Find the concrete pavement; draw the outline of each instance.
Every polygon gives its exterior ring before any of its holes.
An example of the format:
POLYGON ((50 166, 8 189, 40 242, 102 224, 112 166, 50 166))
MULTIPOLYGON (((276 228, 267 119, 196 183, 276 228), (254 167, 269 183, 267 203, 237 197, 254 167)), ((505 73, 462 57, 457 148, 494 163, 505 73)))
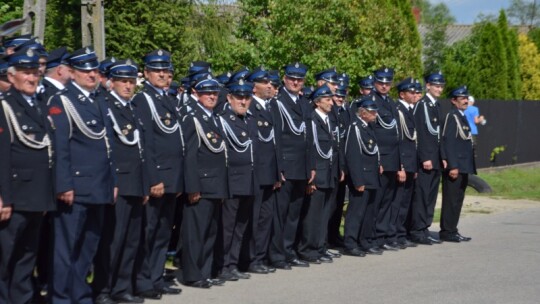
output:
POLYGON ((161 301, 146 301, 146 303, 213 303, 226 304, 336 303, 344 304, 353 303, 430 303, 476 303, 540 303, 540 202, 515 209, 509 208, 494 214, 482 214, 464 217, 460 223, 460 233, 473 238, 471 242, 458 244, 450 243, 406 249, 398 252, 386 252, 381 256, 369 256, 361 258, 345 256, 335 260, 333 264, 312 265, 308 268, 294 268, 267 275, 252 275, 252 279, 235 282, 227 282, 224 286, 203 290, 182 286, 183 292, 177 296, 164 296, 161 301))

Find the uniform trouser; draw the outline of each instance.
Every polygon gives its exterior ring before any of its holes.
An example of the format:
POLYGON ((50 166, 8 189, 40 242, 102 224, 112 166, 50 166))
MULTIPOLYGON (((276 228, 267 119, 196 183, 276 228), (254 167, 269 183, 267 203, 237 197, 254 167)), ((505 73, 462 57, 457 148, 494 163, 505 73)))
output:
POLYGON ((420 169, 415 184, 413 198, 411 206, 409 234, 412 240, 429 236, 429 228, 432 224, 434 213, 439 187, 441 175, 440 170, 426 170, 420 169))
POLYGON ((345 248, 351 250, 357 248, 367 249, 373 246, 374 228, 378 211, 376 199, 377 190, 373 189, 366 189, 362 192, 357 191, 353 187, 349 187, 349 201, 347 211, 345 216, 344 233, 344 242, 345 248))
POLYGON ((12 304, 25 303, 29 303, 33 295, 32 273, 35 265, 40 233, 40 228, 43 217, 43 212, 24 212, 14 211, 11 217, 8 221, 0 222, 0 303, 8 303, 12 304))
POLYGON ((393 221, 394 219, 395 225, 392 226, 395 227, 395 231, 392 233, 395 237, 390 240, 393 241, 399 241, 401 242, 405 240, 407 235, 406 223, 412 199, 415 181, 414 178, 415 173, 410 172, 406 172, 406 182, 398 184, 397 197, 400 202, 398 211, 395 215, 393 221))
POLYGON ((181 230, 183 243, 182 262, 183 282, 191 282, 208 279, 211 277, 214 249, 216 238, 218 232, 219 206, 223 200, 221 199, 213 199, 201 198, 198 202, 193 204, 189 203, 184 206, 183 219, 183 226, 181 230))
POLYGON ((344 203, 346 194, 346 181, 338 183, 338 187, 336 193, 336 199, 331 201, 331 216, 329 220, 328 227, 328 244, 339 244, 341 240, 340 230, 343 214, 344 203))
POLYGON ((180 233, 181 228, 182 218, 183 206, 187 199, 187 194, 183 193, 182 195, 177 198, 177 205, 175 209, 175 212, 173 228, 171 234, 171 238, 168 249, 169 252, 175 252, 175 257, 178 258, 181 256, 182 243, 181 232, 180 233))
POLYGON ((395 237, 395 221, 392 220, 392 215, 398 213, 400 201, 398 197, 396 196, 398 183, 397 180, 397 173, 394 171, 384 171, 380 178, 381 182, 380 191, 377 191, 377 199, 379 207, 376 223, 376 234, 377 245, 382 245, 391 241, 392 238, 395 237))
POLYGON ((44 216, 39 234, 39 246, 37 254, 36 263, 36 268, 37 276, 35 279, 35 292, 38 293, 40 292, 42 287, 47 284, 49 278, 50 272, 50 267, 52 263, 52 238, 51 236, 53 232, 52 225, 52 217, 50 213, 48 213, 44 216))
POLYGON ((272 263, 282 262, 292 260, 297 257, 294 247, 297 235, 301 210, 304 200, 307 180, 286 180, 278 191, 276 207, 274 213, 273 234, 269 250, 269 258, 272 263))
POLYGON ((59 201, 58 211, 54 215, 54 244, 53 255, 52 278, 49 284, 52 295, 52 303, 57 304, 69 303, 86 304, 93 304, 92 289, 87 283, 86 279, 96 253, 103 230, 104 217, 105 211, 105 205, 101 204, 84 204, 75 202, 70 206, 59 201))
POLYGON ((298 254, 303 258, 315 259, 321 257, 325 251, 325 247, 330 207, 330 201, 334 192, 332 188, 323 189, 319 188, 309 196, 306 205, 305 203, 302 219, 302 231, 298 246, 298 254))
POLYGON ((104 231, 107 231, 102 238, 95 261, 95 268, 93 286, 95 294, 109 294, 113 295, 134 294, 134 288, 133 284, 135 277, 135 261, 141 241, 142 231, 143 198, 134 196, 118 196, 117 203, 111 208, 114 210, 107 211, 104 231), (97 263, 97 257, 100 257, 100 264, 97 263), (98 267, 99 264, 103 265, 98 267))
POLYGON ((268 185, 264 186, 261 186, 255 197, 253 208, 253 216, 250 242, 249 246, 250 256, 250 265, 261 265, 267 254, 272 228, 272 220, 274 212, 274 207, 276 203, 276 192, 273 188, 273 185, 268 185))
POLYGON ((231 199, 226 199, 222 207, 222 247, 222 271, 227 270, 232 270, 238 268, 239 257, 243 239, 247 227, 252 215, 254 196, 235 196, 231 199))
POLYGON ((163 276, 166 260, 166 256, 174 219, 176 204, 176 193, 165 193, 161 198, 151 197, 149 201, 145 206, 144 217, 144 235, 142 244, 143 250, 139 250, 139 254, 142 254, 142 260, 137 275, 136 283, 137 291, 140 292, 156 289, 162 289, 165 285, 163 276))
POLYGON ((442 173, 442 203, 440 227, 441 227, 440 236, 445 237, 458 233, 458 224, 465 194, 465 192, 468 182, 468 174, 459 173, 457 179, 453 180, 448 176, 448 170, 442 173))

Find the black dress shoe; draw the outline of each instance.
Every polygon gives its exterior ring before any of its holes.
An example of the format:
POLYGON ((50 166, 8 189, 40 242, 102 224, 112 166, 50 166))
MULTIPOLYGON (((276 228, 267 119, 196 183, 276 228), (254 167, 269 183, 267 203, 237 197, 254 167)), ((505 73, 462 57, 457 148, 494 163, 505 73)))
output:
POLYGON ((166 286, 160 288, 156 290, 161 293, 163 294, 176 295, 181 293, 182 291, 182 290, 178 288, 174 288, 166 286))
POLYGON ((261 274, 268 274, 268 269, 263 265, 253 265, 248 267, 248 272, 252 273, 261 274))
POLYGON ((366 252, 366 254, 378 255, 382 255, 383 253, 384 252, 380 249, 376 247, 370 247, 372 248, 368 248, 365 252, 366 252))
POLYGON ((426 237, 422 237, 420 238, 415 238, 411 239, 411 241, 417 244, 427 245, 431 245, 433 244, 431 240, 430 240, 426 237))
POLYGON ((431 241, 434 244, 440 244, 443 242, 439 239, 437 239, 431 236, 428 236, 427 239, 431 241))
POLYGON ((157 300, 161 299, 162 295, 162 293, 156 290, 152 289, 150 290, 144 291, 137 294, 138 296, 143 298, 146 299, 152 299, 157 300))
POLYGON ((274 268, 286 270, 290 270, 292 269, 290 264, 286 262, 275 262, 277 263, 273 263, 272 265, 274 268))
POLYGON ((219 279, 225 281, 238 281, 240 278, 229 271, 227 270, 223 270, 218 276, 219 279))
POLYGON ((388 244, 384 244, 380 246, 380 249, 384 250, 393 251, 397 251, 400 249, 398 248, 388 244))
POLYGON ((117 302, 112 299, 108 294, 101 294, 97 296, 94 303, 97 304, 116 304, 117 302))
POLYGON ((342 255, 338 252, 334 252, 329 250, 326 250, 325 255, 332 258, 340 258, 341 256, 342 255))
POLYGON ((345 249, 344 252, 345 255, 360 257, 364 257, 366 254, 365 252, 358 248, 354 248, 352 249, 345 249))
POLYGON ((330 257, 324 255, 319 258, 319 259, 321 263, 332 263, 333 261, 334 260, 330 257))
POLYGON ((244 273, 245 272, 241 272, 236 268, 231 270, 230 269, 230 273, 234 275, 236 277, 240 279, 249 279, 251 277, 250 274, 244 273))
POLYGON ((320 262, 319 258, 313 257, 303 257, 303 260, 311 264, 321 264, 321 260, 320 262))
POLYGON ((131 294, 127 293, 128 294, 115 295, 111 297, 112 299, 118 303, 144 303, 144 299, 141 297, 135 296, 131 294))
POLYGON ((197 281, 185 282, 185 285, 192 287, 199 288, 210 288, 213 284, 208 280, 199 280, 197 281))
POLYGON ((268 265, 263 265, 261 266, 265 267, 268 272, 268 273, 272 273, 276 272, 276 268, 272 266, 268 265))
POLYGON ((447 235, 439 237, 442 238, 440 239, 446 242, 452 242, 457 243, 461 242, 461 241, 460 237, 456 234, 452 234, 454 235, 447 235))
POLYGON ((163 276, 163 280, 166 282, 171 283, 169 282, 174 282, 174 281, 176 277, 177 276, 173 273, 167 273, 169 274, 164 274, 163 276))
POLYGON ((224 285, 225 281, 218 278, 210 278, 212 279, 207 279, 207 282, 211 284, 211 286, 220 286, 224 285))
POLYGON ((458 233, 457 234, 457 235, 460 239, 460 241, 465 242, 471 241, 472 239, 471 237, 467 237, 463 236, 458 233))
POLYGON ((406 239, 403 240, 399 242, 399 243, 404 246, 407 247, 415 247, 419 246, 417 244, 406 239))
POLYGON ((287 261, 291 266, 296 267, 309 267, 309 263, 305 261, 301 260, 297 258, 292 260, 287 261))

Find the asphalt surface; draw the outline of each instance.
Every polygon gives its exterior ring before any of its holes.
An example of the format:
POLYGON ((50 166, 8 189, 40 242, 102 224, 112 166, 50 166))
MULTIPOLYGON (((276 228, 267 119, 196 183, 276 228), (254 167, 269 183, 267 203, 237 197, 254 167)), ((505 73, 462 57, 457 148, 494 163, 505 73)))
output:
POLYGON ((333 264, 312 265, 308 268, 294 268, 290 270, 278 270, 275 274, 261 275, 253 274, 251 279, 227 283, 223 286, 204 290, 183 286, 181 295, 166 296, 160 301, 146 301, 146 303, 208 303, 231 304, 246 303, 250 304, 317 303, 380 303, 453 303, 536 303, 540 303, 540 202, 537 206, 525 209, 510 210, 494 214, 469 216, 462 219, 459 226, 461 234, 472 237, 472 241, 467 243, 449 243, 411 248, 397 252, 385 252, 382 256, 352 257, 345 256, 335 260, 333 264))

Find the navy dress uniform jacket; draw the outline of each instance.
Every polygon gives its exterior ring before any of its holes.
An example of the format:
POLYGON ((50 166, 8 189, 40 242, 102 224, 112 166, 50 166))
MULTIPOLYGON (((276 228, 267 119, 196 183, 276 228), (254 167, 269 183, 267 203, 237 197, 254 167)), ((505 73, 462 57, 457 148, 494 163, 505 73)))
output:
POLYGON ((368 189, 376 189, 380 187, 379 162, 379 156, 377 152, 372 155, 365 153, 361 146, 362 143, 368 150, 373 151, 377 144, 375 133, 370 125, 364 122, 357 117, 354 117, 347 133, 347 139, 345 149, 345 159, 346 165, 349 175, 349 182, 355 187, 364 186, 368 189), (360 138, 356 137, 359 130, 360 138))
POLYGON ((223 135, 218 118, 214 116, 208 116, 204 110, 197 104, 188 115, 184 117, 183 125, 186 142, 186 154, 184 159, 185 177, 185 192, 190 193, 195 193, 200 192, 202 198, 217 199, 224 199, 228 197, 227 166, 226 151, 216 152, 225 144, 223 135), (196 127, 197 122, 201 128, 198 131, 196 127), (202 138, 207 138, 207 142, 202 138), (215 149, 214 152, 210 149, 215 149))
POLYGON ((442 149, 448 163, 447 170, 458 169, 460 174, 476 174, 476 169, 474 159, 473 148, 471 139, 464 139, 461 135, 469 136, 471 133, 470 127, 465 116, 460 113, 457 109, 453 108, 447 115, 445 121, 442 140, 442 149), (460 128, 462 132, 459 131, 460 128))
POLYGON ((400 102, 398 102, 397 105, 398 112, 403 116, 405 124, 400 126, 400 134, 399 132, 400 145, 401 163, 402 167, 406 172, 410 172, 414 173, 418 171, 418 161, 416 144, 416 140, 412 140, 408 138, 402 128, 406 128, 408 130, 408 134, 413 137, 415 133, 415 119, 413 114, 400 102))
POLYGON ((441 119, 439 103, 433 104, 428 96, 424 96, 416 105, 414 110, 415 122, 417 133, 417 140, 418 144, 417 149, 418 157, 420 164, 426 161, 431 160, 433 168, 437 170, 441 168, 441 156, 439 135, 431 133, 436 129, 439 128, 441 119))
POLYGON ((255 149, 256 139, 255 135, 257 131, 256 122, 248 113, 243 117, 234 113, 229 107, 220 115, 221 122, 226 140, 228 153, 228 173, 229 195, 231 197, 236 195, 247 196, 253 196, 259 187, 254 169, 254 157, 256 153, 255 149), (242 147, 237 145, 234 136, 241 143, 245 143, 252 139, 252 144, 248 147, 242 147), (230 134, 231 130, 235 135, 230 134), (227 129, 225 126, 231 127, 227 129))
MULTIPOLYGON (((56 205, 54 189, 53 154, 54 150, 49 151, 47 147, 40 149, 31 148, 21 142, 12 126, 10 131, 5 113, 0 105, 0 138, 0 159, 0 168, 2 191, 1 193, 4 205, 12 205, 14 211, 28 211, 32 212, 51 211, 56 209, 56 205)), ((23 133, 38 141, 42 141, 45 135, 49 136, 52 146, 53 132, 50 122, 46 117, 47 109, 39 99, 33 107, 27 102, 19 92, 12 87, 0 100, 7 103, 11 108, 23 133), (40 115, 35 107, 39 107, 40 115)))
POLYGON ((144 135, 145 135, 147 157, 146 160, 150 169, 150 185, 153 186, 163 182, 165 186, 165 193, 179 193, 184 191, 183 176, 184 171, 183 164, 184 145, 183 136, 183 132, 181 127, 175 132, 169 134, 162 131, 154 120, 148 101, 145 94, 152 100, 158 115, 160 121, 166 127, 172 127, 177 123, 179 123, 174 101, 167 94, 162 95, 156 91, 153 87, 146 83, 142 91, 135 96, 133 100, 135 107, 145 129, 144 135))
POLYGON ((96 96, 93 102, 71 83, 68 83, 65 89, 53 97, 49 106, 49 111, 55 127, 56 165, 56 192, 61 193, 74 190, 75 194, 74 202, 89 204, 107 204, 113 202, 113 189, 116 184, 116 177, 112 161, 111 148, 106 145, 111 143, 112 127, 108 114, 108 105, 103 96, 96 96), (105 129, 105 138, 97 139, 92 139, 83 134, 74 121, 68 117, 61 98, 62 96, 67 97, 81 118, 83 123, 92 131, 98 133, 105 129))
POLYGON ((400 157, 398 132, 399 128, 399 119, 395 102, 388 96, 387 96, 385 101, 377 92, 371 92, 372 96, 375 96, 375 102, 378 107, 378 117, 374 125, 374 130, 376 135, 379 148, 381 163, 385 171, 399 171, 401 162, 400 157), (378 120, 382 120, 386 125, 390 123, 395 119, 396 121, 396 126, 389 129, 384 128, 378 120))
POLYGON ((135 196, 140 197, 149 195, 150 184, 149 183, 150 169, 146 160, 146 151, 144 137, 144 126, 142 122, 138 117, 135 109, 133 109, 134 105, 128 103, 125 107, 113 94, 108 93, 106 97, 109 107, 121 134, 115 130, 113 138, 113 156, 115 160, 115 171, 117 175, 118 194, 125 196, 135 196), (129 142, 134 140, 136 129, 139 133, 139 142, 131 145, 126 144, 120 140, 120 136, 124 136, 129 142))
POLYGON ((283 87, 281 88, 276 98, 271 101, 271 105, 279 114, 276 124, 275 130, 276 140, 282 148, 280 158, 280 164, 286 179, 295 180, 306 180, 310 178, 311 174, 311 170, 315 170, 313 155, 311 150, 313 142, 311 128, 308 127, 311 123, 311 107, 306 99, 300 96, 295 103, 283 87), (295 126, 299 128, 303 121, 306 127, 305 131, 298 135, 294 134, 291 129, 284 114, 278 109, 278 103, 282 104, 284 108, 290 116, 295 126))
POLYGON ((255 172, 260 185, 273 185, 280 180, 280 173, 282 170, 279 165, 278 160, 278 155, 281 155, 281 148, 279 144, 275 139, 275 128, 276 114, 273 110, 274 105, 270 103, 266 103, 266 109, 261 106, 257 101, 253 99, 250 105, 249 111, 252 115, 251 119, 256 124, 255 137, 254 141, 256 142, 255 161, 255 172))
POLYGON ((312 149, 314 149, 316 173, 314 183, 317 187, 327 189, 336 187, 339 177, 338 169, 344 165, 339 166, 342 159, 338 143, 339 139, 339 129, 333 120, 329 118, 330 129, 316 111, 312 111, 312 124, 308 127, 314 127, 317 131, 313 130, 314 138, 314 143, 312 149), (327 154, 332 149, 331 159, 326 159, 321 156, 317 150, 315 144, 316 140, 323 154, 327 154), (315 131, 317 135, 315 137, 315 131))

